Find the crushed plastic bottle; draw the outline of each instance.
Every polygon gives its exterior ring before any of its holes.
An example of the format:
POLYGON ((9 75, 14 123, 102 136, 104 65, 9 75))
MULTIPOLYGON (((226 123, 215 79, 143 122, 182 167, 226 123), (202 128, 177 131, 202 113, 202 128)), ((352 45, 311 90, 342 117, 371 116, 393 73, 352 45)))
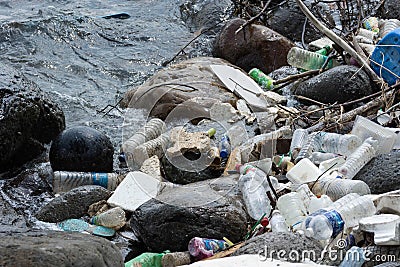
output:
POLYGON ((364 254, 364 250, 361 248, 356 246, 352 246, 346 253, 345 258, 344 258, 339 266, 340 267, 361 267, 364 263, 366 259, 364 254))
POLYGON ((293 159, 295 159, 295 163, 297 163, 301 160, 305 158, 309 158, 312 154, 312 153, 315 149, 316 145, 316 141, 315 139, 318 133, 314 132, 310 134, 309 134, 306 141, 300 150, 296 158, 293 159))
POLYGON ((192 256, 197 260, 205 259, 214 255, 214 253, 227 249, 230 245, 225 241, 223 240, 194 237, 189 242, 188 246, 188 250, 191 256, 192 256))
POLYGON ((269 222, 272 232, 280 233, 283 232, 289 232, 288 227, 283 216, 281 215, 279 210, 275 210, 272 212, 272 216, 269 222))
POLYGON ((292 192, 279 197, 277 203, 277 207, 281 213, 285 220, 287 224, 295 229, 300 228, 301 224, 306 217, 307 213, 306 207, 297 192, 292 192))
MULTIPOLYGON (((309 51, 296 47, 292 47, 289 51, 287 55, 287 60, 290 65, 299 68, 307 70, 316 70, 321 69, 328 57, 314 52, 309 51)), ((331 68, 340 65, 337 61, 333 59, 329 59, 329 61, 326 65, 326 68, 331 68)))
POLYGON ((305 129, 296 129, 293 134, 290 146, 290 152, 292 156, 293 159, 296 159, 301 149, 305 144, 307 142, 308 136, 308 131, 305 129))
POLYGON ((333 153, 347 156, 351 154, 362 144, 362 140, 358 136, 349 134, 342 135, 342 134, 323 132, 317 132, 315 140, 315 144, 316 150, 324 152, 333 153))
POLYGON ((231 147, 229 137, 227 135, 223 135, 221 138, 221 140, 219 146, 220 156, 223 160, 224 159, 228 158, 231 152, 231 147))
POLYGON ((255 80, 263 89, 268 90, 273 89, 274 87, 272 78, 268 76, 259 69, 258 68, 254 68, 249 71, 249 76, 255 80))

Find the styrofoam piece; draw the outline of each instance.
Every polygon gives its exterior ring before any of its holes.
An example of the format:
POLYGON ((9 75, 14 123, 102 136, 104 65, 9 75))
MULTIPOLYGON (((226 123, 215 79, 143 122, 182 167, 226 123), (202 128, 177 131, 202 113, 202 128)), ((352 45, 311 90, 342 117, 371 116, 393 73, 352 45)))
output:
POLYGON ((236 256, 233 256, 221 258, 196 262, 189 265, 184 265, 181 267, 219 267, 223 266, 238 267, 299 267, 305 267, 328 266, 326 265, 321 265, 310 261, 306 263, 301 263, 297 262, 293 263, 282 261, 277 259, 267 258, 261 253, 261 255, 253 254, 248 254, 236 256))
POLYGON ((396 135, 396 140, 394 144, 393 149, 400 149, 400 128, 386 128, 388 129, 395 133, 396 135))
POLYGON ((311 162, 308 158, 303 158, 305 159, 300 160, 294 167, 287 172, 286 177, 294 184, 302 184, 316 181, 316 180, 321 174, 321 172, 316 165, 311 162))
POLYGON ((362 218, 359 222, 359 229, 363 231, 374 233, 374 243, 377 245, 400 245, 400 234, 399 230, 400 224, 400 216, 392 214, 382 214, 378 215, 374 215, 369 217, 362 218))
POLYGON ((389 153, 392 149, 397 138, 397 135, 391 130, 371 121, 368 119, 361 116, 357 116, 351 133, 360 137, 363 141, 370 137, 378 141, 378 145, 377 154, 384 154, 389 153))
POLYGON ((106 202, 112 206, 118 206, 125 210, 131 211, 135 211, 138 207, 149 200, 153 198, 157 195, 160 185, 160 181, 153 177, 142 172, 136 171, 134 172, 130 172, 119 185, 116 189, 111 197, 106 202))
POLYGON ((387 212, 398 214, 400 215, 400 194, 397 194, 393 195, 384 195, 379 197, 376 201, 376 206, 378 211, 387 212))

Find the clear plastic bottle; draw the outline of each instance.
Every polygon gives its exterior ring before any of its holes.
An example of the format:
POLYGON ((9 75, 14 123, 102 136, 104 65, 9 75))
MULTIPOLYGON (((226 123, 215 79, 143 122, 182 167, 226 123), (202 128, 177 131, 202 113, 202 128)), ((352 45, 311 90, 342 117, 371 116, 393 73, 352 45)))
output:
POLYGON ((300 150, 296 158, 295 159, 295 163, 297 163, 301 160, 305 158, 309 158, 314 150, 315 148, 315 140, 317 133, 315 132, 310 134, 309 133, 307 140, 300 150))
POLYGON ((307 212, 306 208, 299 195, 297 192, 291 192, 280 197, 277 202, 277 206, 282 215, 285 219, 287 225, 291 226, 296 229, 296 228, 300 228, 302 221, 306 218, 307 212))
POLYGON ((338 170, 344 177, 344 178, 351 179, 373 158, 376 156, 376 149, 378 141, 371 137, 366 139, 360 147, 353 153, 348 157, 346 161, 338 170))
POLYGON ((249 164, 244 165, 237 165, 238 172, 241 174, 239 180, 239 187, 242 193, 243 199, 246 206, 247 211, 251 218, 257 220, 261 218, 265 214, 269 215, 272 208, 268 197, 266 192, 270 190, 269 185, 264 172, 257 168, 249 164))
POLYGON ((92 217, 91 219, 91 223, 97 225, 99 225, 118 230, 125 225, 126 221, 125 212, 122 208, 118 207, 116 207, 98 215, 92 217))
POLYGON ((360 195, 365 195, 370 194, 370 189, 368 185, 364 182, 360 180, 353 180, 337 178, 328 177, 318 180, 312 187, 312 191, 316 196, 320 196, 324 194, 330 197, 333 202, 351 193, 356 193, 360 195))
POLYGON ((272 216, 269 222, 272 232, 277 232, 275 233, 284 232, 289 232, 288 227, 283 216, 281 215, 279 210, 275 210, 272 212, 272 216))
POLYGON ((333 203, 331 199, 326 195, 322 195, 319 197, 315 197, 311 198, 308 208, 308 212, 311 214, 318 210, 322 209, 326 209, 328 207, 333 203))
POLYGON ((340 155, 338 155, 334 153, 316 152, 312 152, 310 159, 314 164, 318 165, 322 162, 328 160, 338 157, 340 155))
MULTIPOLYGON (((155 155, 161 158, 170 140, 168 133, 163 133, 165 134, 162 134, 158 137, 145 143, 138 146, 133 150, 134 163, 140 166, 142 165, 145 160, 155 155)), ((127 166, 133 166, 131 165, 127 164, 129 165, 127 166)))
POLYGON ((356 246, 352 246, 346 253, 345 258, 344 258, 339 266, 340 267, 362 267, 366 259, 364 254, 364 250, 361 248, 356 246))
POLYGON ((398 28, 400 28, 400 21, 397 19, 389 19, 387 20, 383 20, 382 25, 381 23, 379 34, 380 38, 382 38, 388 34, 390 32, 398 28))
POLYGON ((108 189, 112 191, 115 190, 121 180, 122 180, 117 173, 107 173, 85 172, 79 172, 59 171, 55 171, 53 179, 53 192, 56 193, 62 192, 66 192, 74 188, 85 185, 98 185, 108 189))
MULTIPOLYGON (((290 65, 299 68, 309 70, 317 70, 321 68, 327 59, 328 57, 320 54, 302 49, 297 47, 292 47, 289 51, 287 55, 287 60, 290 65)), ((336 60, 330 59, 326 66, 326 68, 331 68, 335 66, 338 66, 339 64, 336 60)))
POLYGON ((308 227, 306 229, 306 235, 315 239, 320 240, 325 240, 331 237, 335 237, 346 228, 353 227, 357 226, 360 219, 364 217, 368 217, 376 213, 376 209, 373 202, 371 198, 367 196, 360 196, 351 202, 350 202, 335 209, 330 210, 320 215, 313 217, 309 223, 308 227))
POLYGON ((342 135, 342 134, 323 132, 318 132, 315 139, 315 144, 316 150, 325 152, 338 154, 347 156, 351 154, 362 144, 362 140, 358 136, 349 134, 342 135))
POLYGON ((293 134, 290 146, 290 153, 292 154, 292 158, 295 159, 296 159, 301 149, 305 144, 307 140, 308 136, 308 131, 305 129, 296 129, 293 134))
POLYGON ((219 146, 220 156, 223 160, 224 159, 228 158, 231 152, 231 148, 230 141, 227 135, 223 135, 221 138, 221 140, 219 146))

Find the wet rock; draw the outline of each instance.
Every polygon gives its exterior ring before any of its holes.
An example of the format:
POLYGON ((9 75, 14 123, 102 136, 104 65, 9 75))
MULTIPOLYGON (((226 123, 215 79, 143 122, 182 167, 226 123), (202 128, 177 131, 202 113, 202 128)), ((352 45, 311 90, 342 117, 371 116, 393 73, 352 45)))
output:
POLYGON ((364 252, 364 255, 369 259, 361 266, 366 267, 378 266, 378 264, 382 264, 386 263, 389 265, 384 265, 388 267, 400 266, 400 246, 368 246, 363 248, 364 252))
POLYGON ((400 21, 400 12, 399 8, 400 2, 399 0, 385 0, 378 10, 378 17, 384 19, 399 19, 400 21))
POLYGON ((46 222, 51 222, 53 223, 62 221, 66 219, 73 218, 79 218, 85 215, 88 210, 90 205, 97 202, 108 198, 112 193, 103 187, 90 185, 88 186, 83 186, 73 189, 70 191, 55 198, 43 207, 41 209, 36 216, 37 219, 46 222))
POLYGON ((15 231, 15 228, 26 229, 27 229, 26 221, 25 220, 23 216, 17 213, 11 205, 5 201, 3 197, 0 196, 0 226, 1 232, 7 232, 7 231, 11 232, 15 231))
POLYGON ((41 267, 52 266, 107 266, 111 267, 118 266, 123 266, 123 260, 120 252, 116 245, 105 239, 86 234, 51 231, 32 231, 25 233, 0 233, 0 266, 8 267, 15 266, 43 266, 41 267))
POLYGON ((232 176, 190 184, 185 186, 165 189, 158 197, 145 203, 134 212, 131 219, 131 226, 135 233, 139 235, 150 251, 162 251, 168 249, 172 251, 186 251, 188 242, 192 238, 197 236, 215 238, 221 238, 226 237, 233 242, 237 242, 242 239, 246 233, 247 227, 247 216, 241 201, 240 192, 237 187, 237 182, 232 176))
POLYGON ((54 138, 65 128, 65 120, 63 112, 55 103, 48 99, 35 83, 31 82, 22 75, 12 68, 0 63, 0 104, 1 102, 0 111, 0 149, 1 153, 0 160, 0 172, 6 171, 21 165, 37 156, 45 150, 43 145, 50 142, 54 138))
POLYGON ((113 160, 114 148, 109 138, 104 134, 93 128, 85 126, 77 126, 63 131, 53 142, 51 146, 49 155, 51 165, 54 171, 70 171, 93 172, 112 172, 113 168, 113 160))
POLYGON ((393 150, 391 153, 379 155, 373 159, 363 168, 360 171, 353 179, 360 180, 364 181, 370 188, 372 194, 379 194, 395 190, 400 189, 400 179, 399 181, 400 173, 399 167, 400 165, 400 150, 393 150))
POLYGON ((221 0, 217 1, 213 0, 189 0, 180 6, 180 10, 182 19, 186 24, 190 30, 195 31, 202 29, 212 28, 215 33, 221 28, 215 25, 220 22, 226 17, 228 12, 226 8, 230 6, 231 2, 230 0, 221 0))
POLYGON ((143 109, 147 111, 150 117, 157 117, 162 119, 167 123, 178 119, 199 120, 210 117, 208 109, 217 101, 228 102, 234 102, 238 99, 233 93, 227 90, 210 68, 210 64, 218 64, 231 65, 226 61, 221 59, 208 57, 198 57, 178 63, 160 71, 142 85, 137 88, 126 93, 121 104, 122 107, 129 107, 143 109))
POLYGON ((281 258, 285 257, 288 261, 295 262, 299 262, 303 260, 301 257, 308 254, 303 253, 303 251, 311 251, 315 253, 315 258, 313 259, 318 259, 321 255, 323 248, 318 242, 310 238, 304 236, 297 233, 277 233, 269 232, 250 239, 241 247, 237 251, 232 254, 232 256, 236 256, 246 254, 257 254, 264 258, 269 258, 271 257, 277 259, 278 255, 278 251, 284 251, 287 255, 279 255, 281 258))
POLYGON ((357 99, 370 94, 373 92, 368 75, 363 71, 356 67, 347 65, 343 65, 328 70, 316 76, 298 84, 298 86, 295 91, 295 94, 307 97, 323 103, 332 103, 336 102, 341 103, 352 100, 357 99))
MULTIPOLYGON (((302 42, 302 35, 304 24, 306 18, 304 14, 300 9, 297 4, 295 0, 289 0, 284 3, 277 8, 272 13, 267 20, 266 26, 284 36, 294 42, 302 42), (290 21, 290 23, 286 22, 290 21)), ((304 41, 308 43, 317 39, 323 36, 313 25, 308 19, 306 26, 304 34, 304 41)))
POLYGON ((214 48, 213 55, 227 60, 233 64, 238 66, 247 72, 256 67, 263 71, 264 73, 268 73, 282 66, 287 65, 286 55, 290 49, 294 44, 286 38, 278 33, 264 26, 252 24, 253 25, 248 26, 238 34, 234 32, 246 21, 242 19, 234 19, 227 22, 228 23, 224 26, 216 40, 214 48))

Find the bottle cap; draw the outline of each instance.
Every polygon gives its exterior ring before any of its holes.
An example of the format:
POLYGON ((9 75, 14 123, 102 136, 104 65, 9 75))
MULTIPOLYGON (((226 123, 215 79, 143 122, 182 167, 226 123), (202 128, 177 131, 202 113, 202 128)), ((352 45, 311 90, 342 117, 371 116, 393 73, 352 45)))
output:
POLYGON ((223 158, 227 158, 229 155, 228 151, 224 149, 220 151, 220 157, 223 158))
POLYGON ((261 220, 260 224, 264 227, 266 227, 269 223, 269 221, 267 217, 265 217, 261 220))
POLYGON ((313 237, 314 236, 314 232, 312 228, 307 228, 305 231, 305 236, 309 237, 313 237))
POLYGON ((216 129, 214 128, 210 128, 207 132, 207 133, 210 138, 214 136, 216 132, 216 129))

